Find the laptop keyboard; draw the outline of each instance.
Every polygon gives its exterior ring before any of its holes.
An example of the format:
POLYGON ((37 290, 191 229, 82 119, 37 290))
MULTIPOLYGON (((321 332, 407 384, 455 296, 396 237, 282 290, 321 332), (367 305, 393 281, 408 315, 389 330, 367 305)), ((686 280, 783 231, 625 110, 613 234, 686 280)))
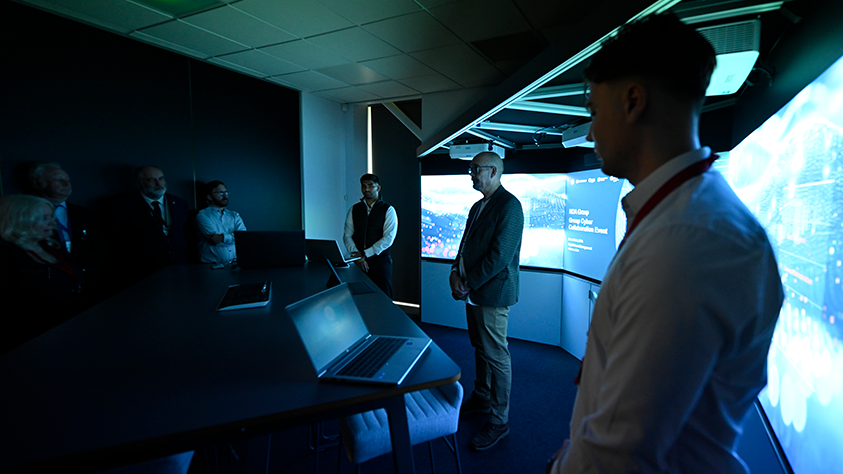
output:
POLYGON ((362 352, 350 363, 341 370, 337 375, 354 377, 371 378, 408 339, 386 338, 378 338, 362 352))

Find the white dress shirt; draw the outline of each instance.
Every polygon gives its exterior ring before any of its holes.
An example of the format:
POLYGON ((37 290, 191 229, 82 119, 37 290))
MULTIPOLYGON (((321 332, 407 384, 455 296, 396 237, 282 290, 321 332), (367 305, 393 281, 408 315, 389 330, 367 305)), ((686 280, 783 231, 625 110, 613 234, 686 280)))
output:
MULTIPOLYGON (((385 214, 382 238, 377 241, 369 248, 364 250, 364 254, 367 258, 373 255, 378 255, 388 248, 391 247, 397 234, 398 226, 397 214, 394 209, 394 207, 390 205, 385 214)), ((354 232, 354 226, 352 213, 353 205, 348 211, 344 228, 343 241, 349 253, 358 251, 356 245, 353 241, 352 236, 354 232)), ((365 200, 362 201, 366 205, 367 215, 371 213, 371 208, 365 200)))
MULTIPOLYGON (((746 473, 747 469, 735 452, 741 428, 756 396, 766 382, 767 352, 784 297, 774 252, 765 231, 717 171, 709 170, 677 187, 640 222, 611 263, 596 302, 570 428, 571 446, 554 464, 553 474, 613 472, 708 474, 746 473)), ((654 193, 670 178, 711 152, 706 148, 680 155, 651 174, 622 200, 628 223, 654 193)))
POLYGON ((196 217, 197 231, 200 236, 199 248, 201 261, 208 263, 227 263, 236 259, 236 253, 234 237, 234 231, 243 231, 247 230, 238 212, 225 208, 220 210, 210 206, 199 211, 196 217), (223 234, 223 240, 220 244, 213 245, 209 238, 211 234, 223 234))

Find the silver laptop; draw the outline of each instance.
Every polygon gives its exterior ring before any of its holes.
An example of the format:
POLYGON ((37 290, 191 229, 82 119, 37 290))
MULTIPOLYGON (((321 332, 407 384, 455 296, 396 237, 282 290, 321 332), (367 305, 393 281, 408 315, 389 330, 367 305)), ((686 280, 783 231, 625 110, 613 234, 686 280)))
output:
POLYGON ((346 284, 341 284, 286 307, 297 329, 320 380, 334 380, 390 384, 400 384, 421 357, 432 341, 426 337, 408 337, 381 335, 374 335, 369 332, 346 284), (372 352, 383 353, 387 351, 388 355, 382 357, 384 361, 373 364, 370 358, 372 352))
POLYGON ((350 263, 360 259, 360 257, 345 257, 342 252, 337 241, 335 240, 306 239, 306 252, 308 260, 315 261, 321 261, 327 258, 334 266, 346 266, 350 263))

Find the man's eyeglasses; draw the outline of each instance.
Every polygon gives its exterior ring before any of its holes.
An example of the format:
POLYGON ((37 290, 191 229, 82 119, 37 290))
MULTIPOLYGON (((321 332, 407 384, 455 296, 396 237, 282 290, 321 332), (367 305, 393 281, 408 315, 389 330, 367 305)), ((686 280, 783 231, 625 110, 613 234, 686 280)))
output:
POLYGON ((490 168, 494 167, 492 165, 482 166, 477 166, 473 165, 468 168, 468 173, 471 175, 476 175, 479 171, 481 169, 486 168, 490 168))
POLYGON ((229 194, 229 192, 227 191, 220 192, 216 191, 214 192, 212 192, 212 194, 220 196, 228 196, 229 194))

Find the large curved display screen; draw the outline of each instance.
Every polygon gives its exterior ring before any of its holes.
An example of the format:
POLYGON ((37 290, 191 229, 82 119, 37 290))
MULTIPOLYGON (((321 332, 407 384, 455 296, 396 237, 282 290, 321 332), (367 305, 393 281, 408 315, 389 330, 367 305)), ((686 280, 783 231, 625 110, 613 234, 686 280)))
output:
MULTIPOLYGON (((602 279, 615 252, 625 229, 625 217, 620 207, 620 200, 631 188, 626 181, 606 176, 599 169, 566 174, 503 174, 502 185, 521 200, 525 221, 520 260, 522 266, 556 269, 563 269, 598 280, 602 279)), ((424 175, 421 180, 422 199, 421 208, 422 257, 437 258, 452 260, 456 258, 470 207, 483 196, 473 189, 470 177, 466 175, 424 175)))
POLYGON ((721 171, 741 198, 767 229, 775 247, 786 292, 786 299, 778 322, 768 360, 768 384, 758 398, 794 472, 800 474, 835 472, 843 466, 843 323, 843 139, 843 58, 839 60, 731 151, 721 165, 721 171))

